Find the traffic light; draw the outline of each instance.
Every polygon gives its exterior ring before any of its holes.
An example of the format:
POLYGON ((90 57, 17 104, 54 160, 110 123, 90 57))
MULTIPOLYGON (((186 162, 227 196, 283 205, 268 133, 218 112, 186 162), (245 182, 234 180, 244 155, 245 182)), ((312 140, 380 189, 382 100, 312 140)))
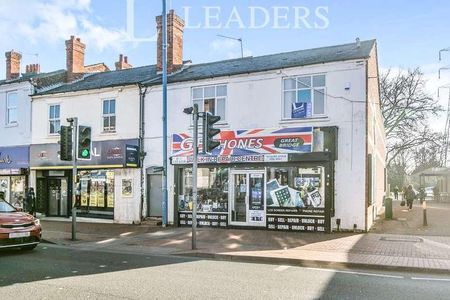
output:
POLYGON ((72 139, 72 127, 70 126, 62 126, 61 125, 59 135, 60 133, 60 138, 59 142, 60 146, 60 152, 59 150, 60 159, 64 161, 71 161, 72 159, 72 150, 73 146, 72 139))
POLYGON ((90 160, 91 158, 91 127, 85 126, 79 126, 78 143, 78 159, 90 160))
POLYGON ((205 113, 205 115, 203 119, 203 152, 206 153, 211 153, 213 149, 218 148, 216 147, 220 146, 220 142, 216 140, 213 140, 213 137, 220 133, 220 129, 215 128, 211 127, 221 119, 220 116, 216 116, 211 114, 212 113, 205 113))

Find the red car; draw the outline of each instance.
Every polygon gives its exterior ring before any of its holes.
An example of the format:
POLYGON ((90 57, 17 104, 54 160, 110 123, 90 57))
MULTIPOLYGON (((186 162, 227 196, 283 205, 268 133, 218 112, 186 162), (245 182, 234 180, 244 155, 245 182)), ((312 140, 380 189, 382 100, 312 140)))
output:
POLYGON ((14 207, 4 200, 0 200, 0 249, 9 248, 20 248, 26 250, 32 250, 38 245, 41 239, 41 228, 40 221, 29 214, 17 211, 14 207))

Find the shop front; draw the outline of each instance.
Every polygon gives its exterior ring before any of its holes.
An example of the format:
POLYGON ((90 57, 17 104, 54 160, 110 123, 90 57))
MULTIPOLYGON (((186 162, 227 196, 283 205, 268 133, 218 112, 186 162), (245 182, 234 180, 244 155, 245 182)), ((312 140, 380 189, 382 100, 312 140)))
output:
MULTIPOLYGON (((271 230, 331 232, 331 218, 334 212, 334 161, 337 157, 337 128, 333 127, 314 128, 310 127, 293 128, 222 131, 219 138, 222 145, 210 155, 200 155, 197 175, 198 189, 198 225, 210 227, 244 227, 265 228, 271 230)), ((175 168, 176 203, 177 211, 175 216, 179 226, 192 226, 192 151, 191 147, 192 139, 186 134, 177 134, 173 136, 171 161, 175 168)))
MULTIPOLYGON (((92 149, 92 156, 90 160, 79 160, 77 176, 78 185, 77 198, 78 215, 83 216, 110 219, 114 219, 117 199, 121 197, 116 191, 122 184, 119 180, 125 174, 139 173, 137 156, 139 152, 137 139, 132 140, 122 140, 93 142, 92 149)), ((59 145, 55 144, 31 145, 31 169, 36 181, 36 192, 37 212, 49 216, 67 217, 71 215, 72 203, 72 169, 71 162, 61 161, 58 156, 59 145)))
POLYGON ((15 147, 0 147, 0 191, 8 202, 17 208, 22 209, 23 207, 23 202, 26 196, 27 186, 27 178, 29 170, 29 146, 17 146, 15 147))

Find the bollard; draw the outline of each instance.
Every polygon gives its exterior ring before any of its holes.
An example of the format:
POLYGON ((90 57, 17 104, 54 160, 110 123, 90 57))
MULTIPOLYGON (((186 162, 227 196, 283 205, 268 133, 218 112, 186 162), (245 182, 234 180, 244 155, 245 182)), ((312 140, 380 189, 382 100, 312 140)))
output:
POLYGON ((427 226, 428 225, 427 222, 427 208, 426 201, 423 201, 422 205, 423 209, 423 226, 427 226))
POLYGON ((385 198, 385 219, 393 219, 393 215, 392 198, 387 197, 389 198, 385 198))

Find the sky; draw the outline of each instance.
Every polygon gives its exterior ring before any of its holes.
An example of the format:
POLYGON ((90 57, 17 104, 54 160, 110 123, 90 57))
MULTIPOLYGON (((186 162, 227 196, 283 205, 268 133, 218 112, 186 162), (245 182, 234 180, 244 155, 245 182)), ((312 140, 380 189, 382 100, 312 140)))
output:
MULTIPOLYGON (((353 42, 357 36, 362 40, 378 39, 379 66, 381 71, 391 68, 402 70, 410 68, 421 67, 428 82, 427 86, 428 92, 437 98, 437 88, 450 82, 450 70, 442 72, 442 79, 438 79, 438 69, 450 64, 450 52, 444 52, 442 61, 437 60, 439 50, 450 46, 450 4, 444 0, 432 0, 428 1, 412 0, 371 1, 367 0, 271 0, 236 1, 224 0, 167 0, 168 9, 172 8, 188 23, 184 35, 184 58, 197 63, 240 57, 240 42, 217 36, 222 35, 243 39, 244 54, 253 56, 353 42)), ((120 53, 127 55, 130 63, 134 66, 154 64, 156 60, 155 16, 162 14, 161 0, 0 0, 0 51, 5 52, 14 49, 23 54, 22 67, 30 63, 39 63, 43 72, 65 68, 65 40, 72 35, 78 36, 86 45, 85 65, 104 61, 112 69, 120 53)), ((440 104, 447 106, 447 91, 441 90, 440 104)), ((433 125, 437 130, 443 126, 441 117, 433 125)), ((0 74, 5 74, 5 66, 3 62, 0 66, 0 74)))

